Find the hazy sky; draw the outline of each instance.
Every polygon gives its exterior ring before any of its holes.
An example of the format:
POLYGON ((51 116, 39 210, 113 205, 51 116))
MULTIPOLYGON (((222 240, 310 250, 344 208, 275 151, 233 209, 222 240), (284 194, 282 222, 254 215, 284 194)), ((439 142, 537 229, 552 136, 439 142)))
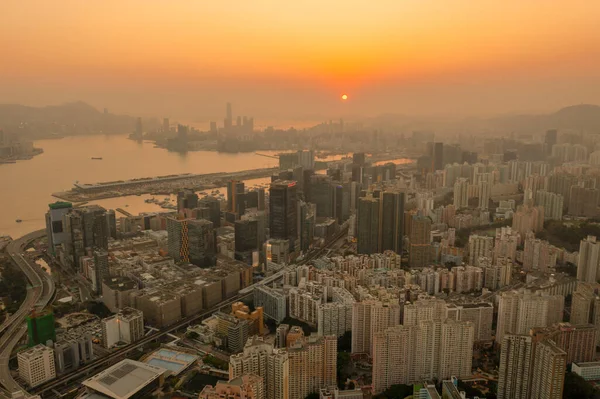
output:
POLYGON ((471 114, 497 112, 549 110, 573 103, 600 103, 600 2, 592 0, 297 0, 0 0, 0 102, 44 105, 80 99, 100 108, 136 114, 193 118, 221 118, 227 99, 234 104, 234 113, 254 114, 259 117, 280 117, 351 114, 374 115, 385 111, 409 114, 471 114), (343 92, 351 97, 345 104, 339 100, 343 92))

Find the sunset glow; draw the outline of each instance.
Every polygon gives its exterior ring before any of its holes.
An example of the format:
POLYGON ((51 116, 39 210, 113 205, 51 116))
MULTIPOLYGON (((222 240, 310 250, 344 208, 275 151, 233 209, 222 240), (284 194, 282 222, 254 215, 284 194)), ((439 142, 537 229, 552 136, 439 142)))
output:
POLYGON ((0 17, 0 41, 4 62, 0 63, 0 101, 46 104, 60 91, 63 101, 84 99, 100 107, 105 105, 129 111, 132 100, 147 112, 190 112, 214 115, 221 110, 215 105, 233 99, 259 113, 270 109, 285 112, 308 102, 318 110, 328 106, 327 98, 342 87, 360 95, 367 113, 400 109, 422 113, 426 107, 439 112, 471 106, 474 111, 505 111, 528 106, 539 99, 541 107, 554 107, 574 102, 600 102, 600 93, 591 89, 600 81, 600 26, 597 22, 600 3, 586 0, 543 2, 511 0, 507 2, 458 0, 451 5, 443 1, 383 0, 375 5, 368 2, 323 1, 284 2, 268 0, 253 2, 157 1, 129 0, 61 0, 60 5, 44 0, 4 0, 0 17), (184 102, 194 102, 194 109, 183 107, 184 102), (561 89, 566 90, 559 96, 547 96, 561 89), (511 89, 510 99, 503 92, 511 89))

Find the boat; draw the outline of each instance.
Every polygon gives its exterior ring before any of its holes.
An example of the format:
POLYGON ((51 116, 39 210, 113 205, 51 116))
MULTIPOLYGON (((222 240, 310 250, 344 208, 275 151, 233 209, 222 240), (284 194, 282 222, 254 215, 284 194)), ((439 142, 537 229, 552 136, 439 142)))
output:
POLYGON ((91 157, 92 160, 101 160, 104 158, 100 157, 91 157))
POLYGON ((22 221, 22 219, 16 219, 16 223, 21 223, 22 221))

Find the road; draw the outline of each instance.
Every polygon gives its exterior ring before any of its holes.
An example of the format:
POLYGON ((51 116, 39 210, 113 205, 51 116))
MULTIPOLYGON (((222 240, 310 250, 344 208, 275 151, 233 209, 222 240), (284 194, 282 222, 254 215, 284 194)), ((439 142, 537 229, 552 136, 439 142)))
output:
POLYGON ((26 297, 18 311, 5 323, 0 328, 0 368, 0 383, 7 392, 15 392, 24 390, 12 377, 9 367, 10 355, 26 331, 25 318, 33 308, 44 308, 51 300, 55 292, 54 280, 34 262, 25 258, 22 254, 27 246, 33 241, 41 238, 46 234, 46 230, 38 230, 11 242, 6 249, 14 264, 18 266, 25 275, 31 286, 28 290, 26 297))

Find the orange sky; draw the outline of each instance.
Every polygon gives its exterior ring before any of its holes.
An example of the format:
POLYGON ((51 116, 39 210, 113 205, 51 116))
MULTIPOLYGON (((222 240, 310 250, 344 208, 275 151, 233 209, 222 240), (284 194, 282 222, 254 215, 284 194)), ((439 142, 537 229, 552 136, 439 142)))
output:
POLYGON ((1 0, 0 5, 0 102, 17 102, 35 105, 81 100, 117 111, 159 116, 168 115, 202 119, 222 116, 223 102, 231 100, 238 110, 271 117, 301 115, 331 115, 354 112, 367 115, 383 112, 468 114, 525 110, 545 110, 580 102, 600 103, 600 1, 582 0, 476 0, 308 0, 298 1, 264 0, 53 0, 1 0), (339 96, 344 91, 351 96, 347 104, 340 104, 339 96))

